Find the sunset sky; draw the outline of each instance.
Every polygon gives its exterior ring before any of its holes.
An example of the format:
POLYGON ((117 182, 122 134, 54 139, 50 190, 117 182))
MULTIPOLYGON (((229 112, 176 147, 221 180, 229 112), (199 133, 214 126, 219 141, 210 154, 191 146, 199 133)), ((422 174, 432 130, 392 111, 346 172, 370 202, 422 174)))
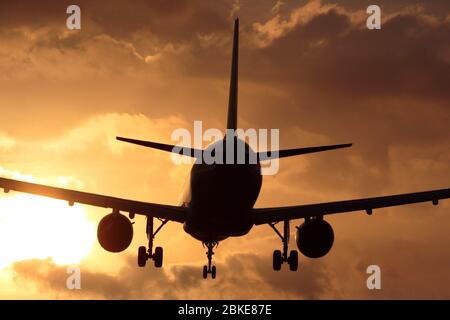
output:
MULTIPOLYGON (((169 154, 115 141, 116 135, 169 143, 173 129, 192 128, 193 120, 203 120, 203 127, 225 128, 233 20, 240 17, 239 126, 243 128, 280 128, 280 147, 285 148, 353 142, 353 148, 280 160, 279 174, 265 177, 257 206, 284 206, 446 188, 450 186, 450 4, 448 0, 307 1, 181 0, 175 1, 75 0, 9 1, 0 1, 0 176, 126 198, 168 204, 178 204, 190 166, 173 164, 169 154), (82 30, 66 30, 66 7, 72 3, 81 6, 82 30), (366 7, 376 3, 382 8, 382 30, 366 29, 366 7)), ((169 223, 156 238, 156 244, 164 247, 164 269, 137 268, 137 246, 146 245, 145 218, 135 218, 133 245, 118 255, 104 251, 96 240, 97 222, 111 211, 80 205, 71 208, 63 202, 13 192, 0 195, 0 298, 158 299, 163 298, 369 299, 450 298, 450 201, 443 201, 436 207, 428 203, 374 211, 370 217, 361 212, 327 217, 335 231, 335 246, 325 258, 313 260, 300 256, 298 272, 272 272, 272 251, 281 247, 281 241, 268 226, 256 226, 246 237, 227 239, 216 249, 217 280, 202 280, 201 267, 206 263, 205 248, 184 232, 180 223, 169 223), (379 264, 382 274, 382 289, 370 291, 366 286, 366 266, 379 264), (66 289, 67 265, 80 266, 82 290, 66 289)))

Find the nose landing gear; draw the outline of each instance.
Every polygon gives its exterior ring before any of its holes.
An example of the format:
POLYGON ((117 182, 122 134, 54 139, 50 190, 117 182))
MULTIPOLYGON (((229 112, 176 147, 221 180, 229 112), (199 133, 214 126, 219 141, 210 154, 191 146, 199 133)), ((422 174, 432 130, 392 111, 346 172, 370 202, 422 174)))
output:
POLYGON ((208 274, 210 274, 212 279, 216 279, 216 266, 212 265, 212 257, 214 254, 213 249, 218 246, 219 242, 203 242, 203 246, 205 247, 206 246, 208 250, 206 253, 208 260, 208 265, 203 266, 203 277, 205 280, 208 276, 208 274))

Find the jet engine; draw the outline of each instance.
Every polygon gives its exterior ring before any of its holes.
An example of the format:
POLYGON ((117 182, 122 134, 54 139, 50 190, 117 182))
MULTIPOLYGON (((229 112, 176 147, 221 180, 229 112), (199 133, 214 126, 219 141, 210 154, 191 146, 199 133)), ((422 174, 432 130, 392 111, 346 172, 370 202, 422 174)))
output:
POLYGON ((330 224, 324 220, 320 219, 313 219, 303 223, 303 224, 297 227, 296 237, 296 241, 298 248, 302 254, 309 258, 319 258, 325 256, 331 249, 333 245, 334 239, 334 233, 332 228, 330 224))
POLYGON ((125 216, 119 213, 111 213, 102 218, 98 225, 97 234, 98 240, 100 244, 106 251, 113 252, 120 252, 128 248, 132 240, 133 236, 133 229, 131 221, 125 216))

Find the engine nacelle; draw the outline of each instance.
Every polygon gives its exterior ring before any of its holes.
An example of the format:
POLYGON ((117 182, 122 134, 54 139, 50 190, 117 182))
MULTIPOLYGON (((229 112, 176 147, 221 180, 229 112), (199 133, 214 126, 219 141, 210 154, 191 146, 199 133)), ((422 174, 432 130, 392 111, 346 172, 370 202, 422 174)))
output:
POLYGON ((125 216, 121 214, 117 213, 111 213, 102 218, 98 225, 97 234, 98 240, 101 246, 106 250, 110 252, 120 252, 128 248, 131 243, 133 236, 133 229, 131 221, 125 216))
POLYGON ((325 256, 331 249, 333 245, 334 239, 334 233, 332 228, 330 224, 324 220, 320 219, 315 219, 308 221, 297 227, 296 237, 296 241, 298 248, 302 254, 309 258, 319 258, 325 256))

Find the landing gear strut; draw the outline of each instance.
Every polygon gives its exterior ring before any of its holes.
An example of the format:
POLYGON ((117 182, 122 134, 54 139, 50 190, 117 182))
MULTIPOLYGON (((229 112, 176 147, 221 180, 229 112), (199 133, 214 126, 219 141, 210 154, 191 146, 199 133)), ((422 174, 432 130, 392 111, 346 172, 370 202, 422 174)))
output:
POLYGON ((295 250, 291 250, 288 256, 288 245, 289 241, 290 229, 289 220, 285 220, 283 226, 283 235, 279 232, 275 225, 277 223, 269 223, 269 225, 282 240, 283 247, 282 251, 276 249, 273 253, 273 270, 277 271, 281 270, 282 263, 287 263, 291 271, 298 271, 298 252, 295 250))
POLYGON ((138 267, 145 267, 147 260, 152 259, 154 262, 154 266, 157 268, 161 268, 163 263, 163 247, 156 247, 153 253, 153 242, 156 235, 168 221, 167 219, 160 219, 161 225, 154 231, 154 226, 153 217, 147 217, 146 230, 148 241, 148 249, 144 246, 140 246, 138 250, 138 267))
POLYGON ((211 278, 214 279, 216 278, 216 266, 212 265, 212 257, 214 254, 213 249, 218 246, 218 242, 203 242, 203 246, 205 247, 206 246, 208 250, 206 253, 208 260, 208 265, 203 267, 203 277, 205 280, 208 276, 208 274, 211 274, 211 278))

